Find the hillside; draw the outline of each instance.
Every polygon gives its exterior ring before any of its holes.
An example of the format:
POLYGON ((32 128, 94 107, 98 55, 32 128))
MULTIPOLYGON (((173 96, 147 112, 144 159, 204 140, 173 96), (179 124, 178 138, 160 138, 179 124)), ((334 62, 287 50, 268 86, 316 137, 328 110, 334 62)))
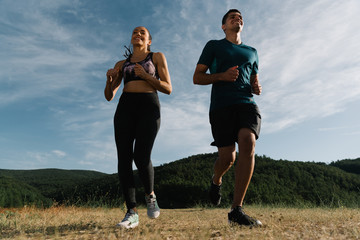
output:
MULTIPOLYGON (((289 206, 322 206, 337 207, 341 206, 360 207, 360 174, 355 174, 353 170, 358 164, 359 159, 339 161, 328 165, 323 163, 307 162, 296 162, 284 160, 274 160, 265 156, 256 156, 256 162, 254 174, 246 198, 246 203, 267 204, 283 204, 289 206)), ((34 202, 53 200, 61 204, 97 206, 122 206, 122 199, 117 174, 107 174, 91 171, 48 169, 40 170, 0 170, 0 177, 13 182, 10 188, 0 185, 0 192, 6 189, 32 189, 41 195, 34 198, 34 202)), ((196 155, 156 167, 155 168, 155 190, 159 201, 159 205, 163 208, 183 208, 208 204, 208 187, 212 173, 213 163, 217 157, 217 153, 196 155)), ((223 197, 222 206, 226 208, 232 201, 234 167, 223 178, 222 193, 223 197)), ((139 203, 144 203, 142 187, 136 172, 137 196, 139 203)), ((15 195, 23 199, 25 195, 15 195)))
POLYGON ((340 161, 333 162, 329 165, 337 167, 347 172, 351 173, 360 174, 360 158, 358 158, 353 160, 349 159, 342 160, 340 161))
POLYGON ((39 190, 25 183, 20 181, 13 178, 8 177, 0 176, 0 207, 6 207, 4 208, 13 207, 21 207, 25 205, 34 205, 39 207, 43 206, 47 207, 52 205, 52 201, 46 198, 41 194, 39 190))
POLYGON ((49 198, 56 198, 54 195, 58 194, 62 189, 66 189, 71 188, 75 185, 87 182, 91 180, 106 176, 107 174, 95 171, 75 170, 49 169, 27 170, 10 170, 0 169, 0 177, 5 177, 15 179, 23 183, 25 183, 33 187, 39 191, 44 197, 49 198))
MULTIPOLYGON (((297 162, 282 160, 274 160, 265 156, 256 156, 256 162, 254 174, 245 199, 246 203, 269 204, 280 204, 301 206, 309 205, 338 206, 342 205, 349 206, 359 206, 360 202, 360 175, 348 173, 336 167, 327 165, 323 163, 303 162, 297 162)), ((155 172, 155 187, 159 201, 165 207, 187 207, 209 202, 207 193, 212 171, 213 164, 217 157, 216 153, 212 154, 204 154, 192 156, 187 158, 158 167, 155 172)), ((229 172, 223 177, 222 196, 223 194, 222 206, 227 206, 231 203, 232 199, 234 172, 234 168, 231 168, 229 172)))

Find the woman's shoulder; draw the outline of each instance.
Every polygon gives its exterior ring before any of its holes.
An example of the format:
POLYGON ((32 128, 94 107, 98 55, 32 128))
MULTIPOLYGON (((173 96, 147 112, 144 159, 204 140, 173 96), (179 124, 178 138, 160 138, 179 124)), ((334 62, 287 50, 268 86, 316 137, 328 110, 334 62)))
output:
POLYGON ((123 65, 126 61, 126 59, 119 61, 116 63, 114 68, 122 68, 123 65))
POLYGON ((154 52, 153 51, 152 56, 154 63, 161 61, 162 61, 166 60, 165 55, 161 52, 154 52))

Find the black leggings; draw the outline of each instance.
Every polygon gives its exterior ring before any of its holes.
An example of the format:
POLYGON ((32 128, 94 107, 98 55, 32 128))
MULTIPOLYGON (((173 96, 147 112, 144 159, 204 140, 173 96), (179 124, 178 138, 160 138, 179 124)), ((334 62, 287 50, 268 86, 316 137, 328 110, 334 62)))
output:
POLYGON ((130 209, 136 207, 135 188, 132 165, 134 160, 144 187, 146 194, 150 194, 153 190, 154 180, 154 171, 150 157, 153 145, 160 126, 160 106, 157 93, 133 93, 123 92, 120 98, 114 118, 115 141, 116 143, 118 159, 118 175, 122 186, 127 208, 130 209))

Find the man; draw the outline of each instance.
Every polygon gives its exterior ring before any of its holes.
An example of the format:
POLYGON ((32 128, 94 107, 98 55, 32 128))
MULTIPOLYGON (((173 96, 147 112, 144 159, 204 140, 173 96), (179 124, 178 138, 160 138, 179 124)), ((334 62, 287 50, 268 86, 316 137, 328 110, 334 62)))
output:
POLYGON ((253 94, 260 95, 262 90, 261 86, 258 79, 258 57, 256 49, 243 44, 241 40, 241 34, 244 24, 240 11, 236 9, 231 9, 224 16, 222 20, 222 28, 226 36, 223 40, 210 40, 204 48, 195 70, 193 78, 194 84, 205 85, 212 84, 210 110, 209 117, 214 141, 211 145, 217 146, 219 155, 214 166, 214 174, 212 178, 210 190, 210 198, 213 204, 219 205, 221 200, 220 189, 221 191, 222 176, 227 172, 234 163, 236 158, 236 148, 235 143, 238 143, 238 159, 235 170, 235 183, 233 203, 228 216, 229 223, 233 224, 253 226, 258 226, 262 225, 260 221, 250 217, 244 213, 242 207, 244 198, 253 173, 255 161, 255 142, 259 135, 261 123, 261 116, 258 108, 253 98, 253 94), (206 73, 209 68, 210 74, 206 73))

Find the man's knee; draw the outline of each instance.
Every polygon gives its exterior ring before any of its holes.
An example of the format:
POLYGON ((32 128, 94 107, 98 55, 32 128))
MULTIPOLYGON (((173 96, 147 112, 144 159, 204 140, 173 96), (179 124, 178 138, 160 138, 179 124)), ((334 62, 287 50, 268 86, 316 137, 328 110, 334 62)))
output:
POLYGON ((220 161, 222 165, 226 166, 230 166, 229 167, 233 165, 235 162, 235 158, 230 155, 228 156, 224 156, 224 155, 220 157, 219 156, 218 161, 220 161))
POLYGON ((230 147, 226 147, 220 148, 218 149, 219 155, 218 161, 219 161, 224 165, 232 166, 234 164, 236 157, 236 155, 235 146, 228 146, 230 147))
POLYGON ((255 148, 256 139, 255 135, 251 129, 248 129, 244 128, 239 131, 238 138, 238 142, 239 150, 242 150, 250 153, 254 152, 255 148))

